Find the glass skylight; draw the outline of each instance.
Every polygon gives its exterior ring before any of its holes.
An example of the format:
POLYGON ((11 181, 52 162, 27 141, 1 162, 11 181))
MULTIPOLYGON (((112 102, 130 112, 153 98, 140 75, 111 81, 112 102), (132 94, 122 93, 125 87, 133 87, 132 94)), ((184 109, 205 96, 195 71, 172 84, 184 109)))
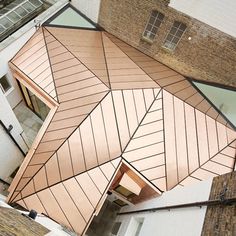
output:
POLYGON ((54 25, 63 26, 80 27, 85 28, 95 28, 95 26, 88 21, 77 12, 73 9, 70 7, 68 7, 59 15, 48 24, 54 25))
POLYGON ((218 87, 209 85, 202 83, 194 82, 194 83, 198 88, 214 105, 227 117, 230 122, 236 126, 236 91, 235 91, 228 89, 218 87))
POLYGON ((24 20, 31 15, 41 7, 43 6, 43 2, 40 0, 26 0, 22 1, 18 0, 15 0, 15 1, 0 10, 0 39, 6 33, 10 31, 14 28, 16 23, 17 24, 21 22, 20 21, 24 20))

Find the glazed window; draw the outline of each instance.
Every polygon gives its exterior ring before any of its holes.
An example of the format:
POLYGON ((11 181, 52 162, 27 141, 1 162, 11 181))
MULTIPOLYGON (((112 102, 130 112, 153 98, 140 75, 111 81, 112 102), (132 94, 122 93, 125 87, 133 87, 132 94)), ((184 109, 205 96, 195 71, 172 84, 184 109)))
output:
POLYGON ((170 49, 170 50, 174 50, 176 47, 181 38, 187 27, 186 25, 180 22, 176 21, 175 21, 171 29, 166 38, 164 43, 164 47, 170 49))
POLYGON ((115 189, 115 191, 122 195, 123 196, 127 198, 134 196, 135 194, 124 187, 120 185, 118 185, 115 189))
POLYGON ((150 18, 146 26, 145 30, 143 34, 144 37, 149 39, 152 40, 153 40, 158 31, 158 29, 159 29, 162 22, 164 18, 164 15, 161 13, 157 11, 152 11, 150 18))
POLYGON ((11 85, 8 80, 6 76, 2 76, 4 77, 0 78, 0 88, 2 89, 3 93, 6 93, 11 87, 11 85))

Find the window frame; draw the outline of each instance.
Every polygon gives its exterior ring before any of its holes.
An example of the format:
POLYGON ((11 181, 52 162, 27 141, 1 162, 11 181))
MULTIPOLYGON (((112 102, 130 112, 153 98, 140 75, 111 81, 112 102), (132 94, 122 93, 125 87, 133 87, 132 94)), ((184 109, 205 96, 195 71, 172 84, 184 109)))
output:
POLYGON ((12 92, 12 89, 13 87, 8 78, 5 74, 4 76, 3 75, 0 79, 0 88, 2 91, 4 95, 5 93, 5 95, 9 93, 11 90, 12 92), (5 90, 3 86, 2 87, 1 79, 3 79, 4 77, 5 79, 7 82, 9 86, 9 87, 5 90))
POLYGON ((115 187, 114 191, 122 196, 127 199, 131 198, 137 195, 131 191, 130 190, 126 188, 121 185, 119 185, 115 187), (130 193, 127 195, 123 194, 122 191, 119 190, 124 190, 128 192, 130 193))
POLYGON ((187 29, 187 24, 186 24, 183 22, 175 20, 172 25, 163 42, 163 43, 162 47, 170 51, 174 51, 178 45, 187 29), (170 48, 165 45, 166 42, 169 35, 172 37, 171 41, 167 41, 172 43, 174 38, 178 38, 178 41, 173 48, 170 48), (173 34, 171 32, 173 28, 178 30, 173 34), (181 36, 176 36, 177 33, 181 31, 182 32, 181 36), (185 27, 185 29, 183 30, 180 29, 181 25, 184 25, 185 27), (179 24, 178 28, 174 26, 175 23, 179 23, 179 24))
POLYGON ((142 35, 143 38, 148 40, 152 42, 153 42, 162 24, 165 17, 165 15, 161 12, 157 10, 152 10, 152 11, 146 24, 143 32, 142 35), (157 14, 156 13, 158 14, 155 17, 155 19, 153 23, 150 23, 152 17, 154 17, 153 14, 157 14), (156 33, 154 34, 152 31, 152 30, 155 26, 157 29, 156 33), (154 35, 153 38, 149 38, 151 37, 144 34, 147 32, 151 35, 154 35), (161 22, 160 23, 158 27, 155 24, 157 20, 161 22), (149 25, 151 25, 151 29, 149 30, 147 30, 147 29, 149 25), (157 17, 162 16, 163 16, 162 20, 161 20, 157 17))

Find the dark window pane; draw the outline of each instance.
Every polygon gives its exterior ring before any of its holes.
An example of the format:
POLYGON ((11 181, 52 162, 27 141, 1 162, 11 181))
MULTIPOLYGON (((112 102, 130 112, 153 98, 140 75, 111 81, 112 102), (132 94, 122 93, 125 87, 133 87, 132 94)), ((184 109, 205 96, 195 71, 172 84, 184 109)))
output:
POLYGON ((157 17, 158 13, 157 11, 152 11, 151 16, 153 16, 155 19, 157 17))
POLYGON ((152 33, 155 34, 157 33, 158 28, 157 27, 153 27, 152 29, 152 33))
POLYGON ((119 186, 115 188, 115 191, 128 198, 129 197, 134 196, 132 195, 136 195, 134 193, 124 187, 120 185, 119 186))
POLYGON ((172 41, 173 36, 172 35, 168 35, 166 39, 166 40, 171 41, 172 41))
POLYGON ((172 39, 172 43, 177 44, 179 40, 179 38, 175 37, 172 39))
POLYGON ((182 23, 180 26, 180 28, 182 31, 186 31, 184 30, 188 27, 186 25, 182 23))
POLYGON ((148 24, 147 29, 146 27, 146 31, 151 31, 152 27, 152 25, 148 24))
POLYGON ((159 13, 158 18, 161 22, 164 18, 164 15, 161 13, 159 13))
POLYGON ((152 16, 150 18, 149 24, 154 24, 156 18, 152 16))
POLYGON ((171 34, 174 35, 175 35, 175 34, 177 30, 177 28, 173 27, 172 27, 170 31, 171 34))
POLYGON ((148 37, 148 31, 146 31, 142 34, 146 37, 148 37))
MULTIPOLYGON (((112 231, 112 235, 117 235, 121 225, 121 222, 115 222, 115 225, 114 223, 111 233, 112 231)), ((118 200, 120 200, 118 199, 115 201, 113 202, 116 202, 118 200)))
POLYGON ((179 37, 179 39, 182 35, 183 33, 184 32, 179 30, 176 34, 175 36, 179 37))
POLYGON ((3 92, 7 92, 11 87, 11 86, 8 81, 6 77, 4 75, 0 80, 0 84, 3 90, 3 92))
POLYGON ((179 27, 181 23, 176 21, 175 21, 173 25, 174 27, 179 28, 179 27))
POLYGON ((156 20, 154 25, 157 27, 159 27, 161 25, 161 21, 157 19, 156 20))

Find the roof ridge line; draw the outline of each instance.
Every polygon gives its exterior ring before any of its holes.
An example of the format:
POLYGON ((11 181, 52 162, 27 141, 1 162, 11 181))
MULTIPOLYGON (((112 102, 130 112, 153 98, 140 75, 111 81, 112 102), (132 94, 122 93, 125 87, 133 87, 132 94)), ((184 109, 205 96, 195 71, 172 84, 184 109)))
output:
MULTIPOLYGON (((59 42, 67 51, 73 55, 73 57, 77 59, 81 64, 87 68, 87 70, 89 70, 101 83, 105 86, 107 87, 105 88, 112 89, 108 87, 99 77, 95 75, 95 73, 84 64, 75 54, 74 56, 74 53, 70 51, 68 47, 61 42, 58 38, 59 37, 57 37, 48 30, 48 28, 44 27, 43 27, 46 31, 47 29, 47 32, 59 42)), ((97 31, 100 33, 101 33, 101 31, 97 31)))
MULTIPOLYGON (((98 102, 96 106, 89 112, 79 125, 78 124, 67 138, 65 138, 65 139, 59 147, 54 151, 51 152, 53 152, 48 159, 34 174, 35 175, 32 175, 30 179, 19 192, 14 198, 14 199, 11 199, 11 201, 15 201, 14 200, 22 190, 23 190, 34 177, 45 165, 61 147, 73 134, 79 127, 89 116, 97 107, 107 96, 111 91, 107 91, 107 92, 100 101, 101 102, 98 102)), ((41 142, 40 141, 36 149, 35 150, 34 154, 33 153, 32 157, 35 156, 33 155, 38 153, 36 153, 38 147, 41 142)), ((17 187, 19 183, 22 178, 23 174, 22 174, 20 179, 17 185, 17 187)), ((51 122, 50 120, 50 122, 49 125, 51 122)), ((46 133, 45 131, 44 134, 46 133)), ((29 166, 28 164, 27 166, 29 166)), ((55 113, 56 115, 56 112, 55 113)))
MULTIPOLYGON (((120 48, 121 47, 117 45, 112 39, 108 37, 105 33, 108 33, 106 32, 102 33, 117 47, 134 63, 135 63, 136 66, 145 73, 146 77, 147 76, 154 82, 160 87, 158 88, 162 88, 162 86, 161 86, 146 73, 138 64, 134 62, 132 58, 120 48)), ((135 48, 135 49, 139 51, 141 54, 142 52, 135 48)), ((114 36, 116 38, 119 40, 118 38, 114 36)), ((121 41, 125 43, 125 42, 121 40, 121 41)), ((151 58, 154 60, 156 59, 151 58)), ((134 48, 135 47, 131 46, 132 47, 134 48)))
POLYGON ((54 74, 52 70, 52 66, 50 58, 47 44, 45 38, 46 37, 44 31, 44 27, 42 27, 43 38, 45 45, 47 53, 49 63, 50 67, 50 69, 53 81, 54 87, 56 94, 57 100, 60 104, 59 96, 58 95, 57 88, 55 82, 54 74))

